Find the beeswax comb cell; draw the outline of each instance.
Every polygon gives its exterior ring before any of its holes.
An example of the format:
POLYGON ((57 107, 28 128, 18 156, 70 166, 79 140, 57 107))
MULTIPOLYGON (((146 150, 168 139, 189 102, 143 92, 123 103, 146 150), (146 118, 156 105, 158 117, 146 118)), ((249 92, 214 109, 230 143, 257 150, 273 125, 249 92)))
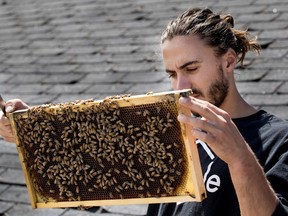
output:
POLYGON ((200 201, 206 197, 195 139, 185 132, 185 126, 180 124, 177 120, 177 116, 181 110, 177 103, 180 96, 189 96, 192 90, 182 90, 132 96, 127 95, 106 97, 106 99, 97 101, 90 100, 35 106, 28 109, 15 112, 9 115, 12 126, 17 142, 17 147, 29 194, 32 207, 37 208, 69 207, 132 204, 159 203, 183 201, 200 201))

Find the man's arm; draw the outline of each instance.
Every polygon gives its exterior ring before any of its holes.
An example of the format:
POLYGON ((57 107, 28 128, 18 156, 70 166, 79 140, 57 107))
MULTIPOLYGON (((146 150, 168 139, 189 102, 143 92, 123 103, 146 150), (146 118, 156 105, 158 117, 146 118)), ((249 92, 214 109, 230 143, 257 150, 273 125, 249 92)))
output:
POLYGON ((278 199, 265 176, 263 171, 254 154, 240 133, 228 114, 224 111, 207 102, 195 99, 196 98, 180 98, 180 104, 194 112, 198 113, 203 117, 200 119, 185 115, 179 115, 178 120, 193 127, 192 133, 197 138, 207 143, 217 156, 227 163, 229 168, 233 184, 236 192, 240 207, 241 215, 246 216, 257 215, 266 216, 271 216, 275 210, 278 202, 278 199))
POLYGON ((272 215, 276 208, 278 201, 277 197, 274 192, 265 176, 262 168, 258 162, 254 155, 251 151, 249 147, 247 147, 248 151, 246 155, 245 160, 241 161, 235 161, 234 163, 228 164, 232 180, 238 199, 241 211, 241 215, 245 216, 254 215, 261 215, 265 216, 272 215))

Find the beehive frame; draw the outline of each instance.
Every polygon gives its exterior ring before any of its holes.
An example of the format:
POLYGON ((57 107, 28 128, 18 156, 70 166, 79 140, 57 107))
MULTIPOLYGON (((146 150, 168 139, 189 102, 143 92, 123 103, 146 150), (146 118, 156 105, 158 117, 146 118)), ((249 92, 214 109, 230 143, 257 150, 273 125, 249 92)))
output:
POLYGON ((16 111, 9 116, 16 139, 18 153, 25 178, 32 208, 77 207, 111 205, 198 201, 203 200, 206 196, 197 148, 191 133, 186 133, 188 128, 177 121, 177 115, 181 112, 190 112, 179 107, 178 102, 179 97, 189 95, 192 90, 181 90, 134 96, 125 95, 109 97, 101 101, 88 100, 69 103, 50 104, 32 107, 26 110, 16 111))

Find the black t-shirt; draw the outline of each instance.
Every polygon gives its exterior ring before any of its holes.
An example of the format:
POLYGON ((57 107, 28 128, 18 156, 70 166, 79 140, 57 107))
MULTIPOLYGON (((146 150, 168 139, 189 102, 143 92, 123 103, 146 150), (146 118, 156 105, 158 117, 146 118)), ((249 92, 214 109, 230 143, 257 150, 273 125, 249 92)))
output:
MULTIPOLYGON (((288 127, 288 122, 280 119, 262 110, 250 116, 233 120, 240 132, 255 154, 263 168, 267 178, 278 196, 280 201, 273 215, 282 216, 288 215, 288 127)), ((200 157, 204 180, 205 187, 207 192, 207 198, 200 202, 171 203, 165 204, 150 204, 147 213, 148 216, 224 216, 239 216, 240 212, 237 198, 230 175, 227 164, 217 157, 204 142, 198 140, 196 141, 200 157)))

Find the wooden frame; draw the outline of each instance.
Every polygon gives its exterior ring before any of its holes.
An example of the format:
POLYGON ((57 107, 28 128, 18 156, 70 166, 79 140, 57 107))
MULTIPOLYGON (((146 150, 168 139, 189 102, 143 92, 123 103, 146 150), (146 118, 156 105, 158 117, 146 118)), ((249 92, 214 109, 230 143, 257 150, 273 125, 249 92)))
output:
MULTIPOLYGON (((200 164, 198 152, 194 137, 192 137, 188 127, 179 123, 175 118, 174 123, 180 125, 180 132, 179 136, 183 138, 183 147, 186 160, 185 175, 181 181, 181 187, 175 189, 173 194, 162 196, 139 197, 121 198, 117 197, 109 199, 91 200, 65 200, 61 201, 52 199, 53 198, 44 199, 35 185, 35 179, 33 182, 33 177, 30 172, 31 167, 27 162, 25 146, 21 141, 21 137, 19 137, 19 126, 17 126, 19 118, 25 119, 29 118, 29 113, 33 109, 17 111, 9 115, 13 130, 16 137, 17 147, 19 157, 26 182, 31 204, 33 208, 48 208, 90 206, 139 204, 154 203, 179 202, 202 201, 206 196, 202 172, 200 164)), ((55 114, 65 106, 70 106, 73 110, 77 110, 106 102, 116 102, 118 107, 125 109, 127 107, 136 107, 139 105, 163 103, 172 102, 177 106, 178 112, 188 113, 191 111, 181 108, 178 104, 178 99, 182 96, 189 96, 192 90, 182 90, 180 91, 172 91, 152 94, 133 96, 123 96, 111 97, 107 99, 98 101, 87 101, 72 103, 49 105, 42 105, 41 108, 50 113, 55 114)))

